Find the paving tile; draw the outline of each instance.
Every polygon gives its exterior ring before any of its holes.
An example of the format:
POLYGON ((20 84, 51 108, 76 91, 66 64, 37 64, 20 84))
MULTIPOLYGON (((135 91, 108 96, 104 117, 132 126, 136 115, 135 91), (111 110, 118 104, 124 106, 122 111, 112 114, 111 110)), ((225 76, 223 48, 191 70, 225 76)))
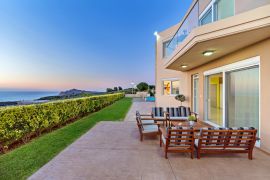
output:
POLYGON ((171 173, 167 173, 156 171, 158 172, 147 172, 142 175, 142 180, 176 180, 175 176, 171 173))
POLYGON ((220 180, 224 179, 237 180, 245 179, 270 180, 270 157, 260 151, 255 149, 254 154, 254 160, 248 160, 247 155, 245 154, 205 155, 199 160, 190 158, 190 154, 184 153, 172 154, 168 154, 169 160, 165 159, 163 149, 159 147, 159 142, 157 137, 146 137, 143 142, 139 142, 139 135, 135 119, 135 112, 138 110, 143 113, 149 113, 154 103, 138 102, 134 102, 124 122, 100 122, 75 142, 69 146, 29 178, 33 180, 67 180, 71 179, 80 180, 165 180, 220 180))
POLYGON ((125 119, 125 121, 135 121, 135 112, 138 111, 142 114, 150 114, 151 112, 152 107, 156 106, 154 102, 133 102, 133 103, 125 119))

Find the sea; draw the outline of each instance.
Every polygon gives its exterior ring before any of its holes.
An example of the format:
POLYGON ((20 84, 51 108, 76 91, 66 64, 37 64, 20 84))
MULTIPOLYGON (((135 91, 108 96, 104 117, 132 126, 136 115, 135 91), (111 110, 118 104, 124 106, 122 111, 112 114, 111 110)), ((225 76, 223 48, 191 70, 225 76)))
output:
POLYGON ((0 91, 0 102, 18 101, 32 101, 38 99, 42 97, 49 96, 55 96, 59 94, 59 92, 45 91, 0 91))

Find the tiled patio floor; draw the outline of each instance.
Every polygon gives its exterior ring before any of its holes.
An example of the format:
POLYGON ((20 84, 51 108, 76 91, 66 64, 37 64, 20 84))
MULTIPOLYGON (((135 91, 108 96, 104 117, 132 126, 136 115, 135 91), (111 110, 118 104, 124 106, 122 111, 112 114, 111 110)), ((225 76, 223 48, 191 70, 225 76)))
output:
POLYGON ((136 180, 153 179, 157 180, 194 179, 254 179, 259 180, 263 179, 270 180, 270 157, 256 149, 252 161, 248 160, 247 155, 211 155, 203 156, 201 160, 194 159, 190 159, 188 154, 169 154, 169 159, 167 160, 164 158, 162 149, 159 146, 158 140, 154 137, 146 138, 144 142, 139 142, 139 136, 135 121, 135 111, 138 109, 144 112, 149 112, 153 103, 138 102, 134 102, 132 107, 124 122, 104 122, 100 123, 63 151, 57 156, 33 175, 29 178, 38 180, 45 179, 67 179, 122 180, 136 180))

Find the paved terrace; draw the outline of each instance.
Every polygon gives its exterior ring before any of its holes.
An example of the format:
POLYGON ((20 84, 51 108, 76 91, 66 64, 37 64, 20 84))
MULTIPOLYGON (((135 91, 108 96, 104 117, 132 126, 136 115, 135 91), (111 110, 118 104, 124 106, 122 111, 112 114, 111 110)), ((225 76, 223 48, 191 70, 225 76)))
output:
POLYGON ((139 142, 139 135, 135 120, 135 111, 138 110, 145 113, 150 111, 152 103, 140 102, 133 102, 133 105, 124 122, 102 122, 98 124, 75 142, 68 147, 28 179, 36 180, 49 179, 63 179, 67 180, 70 179, 107 180, 164 180, 188 179, 190 180, 205 179, 209 180, 235 179, 241 180, 254 179, 259 180, 263 179, 270 180, 270 157, 257 149, 254 153, 254 160, 248 160, 247 155, 238 154, 226 155, 205 155, 199 160, 195 159, 191 160, 188 154, 168 154, 169 160, 166 160, 163 155, 163 152, 159 145, 157 138, 153 137, 146 138, 143 142, 139 142))

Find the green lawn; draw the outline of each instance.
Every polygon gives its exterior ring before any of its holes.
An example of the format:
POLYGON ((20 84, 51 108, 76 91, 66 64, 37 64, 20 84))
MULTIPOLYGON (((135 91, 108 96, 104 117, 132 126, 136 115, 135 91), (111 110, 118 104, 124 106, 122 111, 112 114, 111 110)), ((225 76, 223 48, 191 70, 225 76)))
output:
POLYGON ((132 103, 132 98, 125 98, 118 101, 112 105, 79 120, 60 129, 54 131, 36 139, 27 144, 20 147, 6 154, 0 156, 0 179, 25 179, 31 175, 55 156, 66 147, 95 125, 98 121, 119 121, 123 120, 130 107, 132 103))

